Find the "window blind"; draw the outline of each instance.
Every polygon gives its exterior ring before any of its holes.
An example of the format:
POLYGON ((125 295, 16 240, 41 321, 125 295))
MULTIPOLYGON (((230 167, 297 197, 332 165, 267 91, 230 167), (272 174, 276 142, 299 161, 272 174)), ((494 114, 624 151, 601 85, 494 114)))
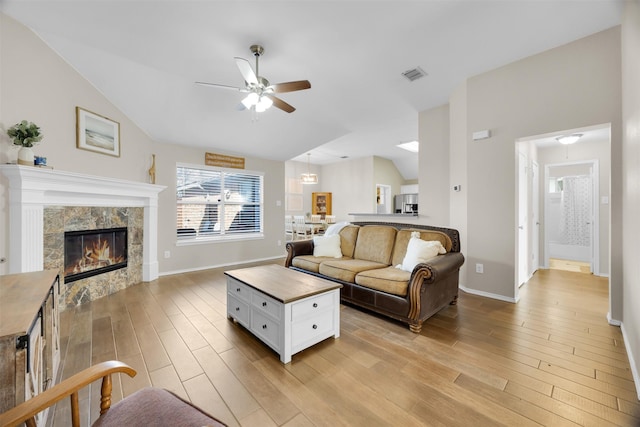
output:
POLYGON ((177 235, 180 239, 209 237, 213 238, 228 235, 245 235, 263 232, 263 176, 259 173, 244 171, 239 171, 209 167, 195 167, 180 165, 176 167, 177 235))

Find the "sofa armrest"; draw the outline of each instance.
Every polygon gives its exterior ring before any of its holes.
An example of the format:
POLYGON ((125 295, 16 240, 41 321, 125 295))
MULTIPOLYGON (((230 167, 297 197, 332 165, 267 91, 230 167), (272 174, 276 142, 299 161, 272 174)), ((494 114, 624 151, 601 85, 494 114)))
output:
MULTIPOLYGON (((419 263, 413 270, 409 281, 407 295, 409 302, 409 311, 408 318, 415 322, 421 326, 419 321, 421 312, 422 302, 422 294, 428 286, 447 276, 452 273, 457 272, 464 262, 464 256, 459 252, 451 252, 431 260, 427 263, 419 263)), ((419 333, 420 328, 416 327, 419 333)))
POLYGON ((313 240, 299 240, 301 241, 288 242, 286 245, 287 256, 285 262, 285 267, 290 267, 294 257, 302 255, 313 255, 313 248, 314 250, 313 240))
POLYGON ((412 277, 416 274, 419 269, 426 269, 430 273, 424 277, 426 283, 433 283, 440 277, 446 276, 451 273, 456 271, 464 264, 464 256, 459 252, 451 252, 433 259, 426 263, 417 264, 412 273, 412 277))

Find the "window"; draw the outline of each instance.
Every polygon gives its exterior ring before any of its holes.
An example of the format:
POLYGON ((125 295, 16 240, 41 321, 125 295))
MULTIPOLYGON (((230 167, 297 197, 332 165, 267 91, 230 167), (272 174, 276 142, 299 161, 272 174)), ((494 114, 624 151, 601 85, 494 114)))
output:
POLYGON ((226 238, 255 237, 263 235, 263 173, 201 166, 180 165, 176 167, 177 233, 178 240, 216 240, 226 238))

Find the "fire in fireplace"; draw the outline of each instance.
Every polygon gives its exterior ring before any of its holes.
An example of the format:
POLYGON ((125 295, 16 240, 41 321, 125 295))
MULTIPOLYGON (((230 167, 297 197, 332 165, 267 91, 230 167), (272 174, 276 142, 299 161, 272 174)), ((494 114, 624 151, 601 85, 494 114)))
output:
POLYGON ((119 228, 65 232, 64 255, 64 269, 65 283, 71 282, 126 267, 127 263, 127 227, 119 228))

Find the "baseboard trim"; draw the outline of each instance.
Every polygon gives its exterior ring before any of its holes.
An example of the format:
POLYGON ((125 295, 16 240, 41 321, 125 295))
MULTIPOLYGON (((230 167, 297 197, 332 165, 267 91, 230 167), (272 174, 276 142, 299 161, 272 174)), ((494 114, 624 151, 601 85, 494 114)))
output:
POLYGON ((284 254, 279 256, 255 259, 249 260, 245 260, 231 263, 219 264, 187 269, 176 270, 164 272, 160 272, 159 275, 160 277, 199 271, 217 268, 225 267, 229 267, 237 265, 268 261, 279 259, 283 259, 287 256, 284 254))
POLYGON ((629 345, 628 335, 625 328, 624 323, 620 323, 620 326, 624 341, 627 354, 635 385, 638 398, 640 401, 640 377, 637 366, 635 363, 636 360, 629 345))
POLYGON ((611 313, 609 311, 607 314, 607 320, 610 325, 620 327, 622 323, 621 321, 614 319, 611 317, 611 313))
POLYGON ((466 293, 498 300, 513 303, 517 303, 520 298, 512 298, 501 295, 473 289, 468 288, 463 285, 459 285, 459 289, 463 290, 466 293))

